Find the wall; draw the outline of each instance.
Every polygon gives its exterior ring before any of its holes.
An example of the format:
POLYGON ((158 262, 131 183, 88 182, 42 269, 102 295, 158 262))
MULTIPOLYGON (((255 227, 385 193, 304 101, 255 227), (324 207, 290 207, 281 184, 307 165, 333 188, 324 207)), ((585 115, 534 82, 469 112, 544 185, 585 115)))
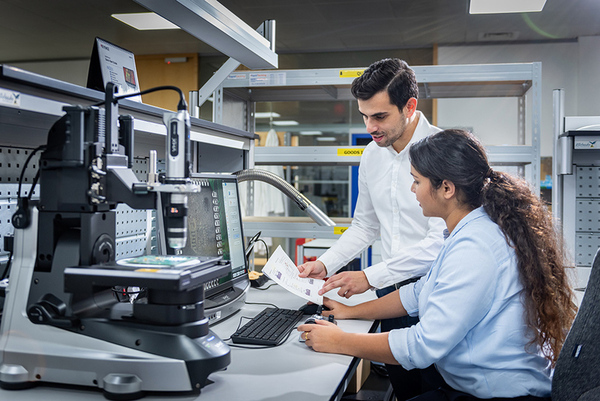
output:
MULTIPOLYGON (((198 54, 172 54, 170 55, 148 55, 136 56, 136 64, 141 90, 144 90, 159 86, 168 85, 175 86, 182 90, 186 100, 189 101, 189 92, 198 89, 198 54), (173 59, 185 59, 185 61, 168 63, 164 60, 168 58, 173 59)), ((175 111, 179 100, 179 95, 173 91, 160 91, 147 94, 142 96, 143 103, 175 111)))
MULTIPOLYGON (((438 47, 438 63, 442 65, 455 64, 478 64, 495 63, 542 62, 542 103, 541 126, 541 156, 552 156, 553 147, 552 90, 558 88, 565 89, 565 115, 600 115, 600 81, 598 70, 600 63, 600 36, 581 38, 574 42, 502 45, 438 47)), ((516 127, 517 103, 514 98, 488 100, 466 99, 438 100, 438 124, 443 127, 458 126, 472 127, 485 144, 516 144, 516 127)), ((531 131, 526 137, 531 138, 531 131)))
POLYGON ((13 63, 9 65, 28 71, 56 79, 85 87, 87 83, 87 78, 90 61, 88 58, 84 60, 52 61, 35 62, 13 63))

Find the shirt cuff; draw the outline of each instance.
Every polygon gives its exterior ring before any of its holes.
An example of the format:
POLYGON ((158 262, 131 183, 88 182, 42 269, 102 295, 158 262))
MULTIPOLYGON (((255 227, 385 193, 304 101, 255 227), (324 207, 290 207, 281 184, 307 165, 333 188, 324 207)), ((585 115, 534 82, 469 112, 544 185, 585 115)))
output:
POLYGON ((415 364, 410 357, 408 350, 408 336, 410 328, 404 328, 402 329, 395 329, 389 332, 388 339, 388 344, 396 361, 404 368, 407 370, 410 370, 416 368, 415 364))
POLYGON ((402 305, 407 312, 409 316, 413 317, 418 315, 418 300, 414 293, 414 289, 416 282, 410 283, 399 288, 399 295, 402 305))
POLYGON ((322 262, 326 268, 327 270, 327 277, 329 277, 335 274, 342 266, 338 266, 338 264, 334 261, 336 260, 335 256, 331 257, 328 256, 326 252, 317 259, 317 260, 322 262))
POLYGON ((384 288, 391 284, 387 283, 388 274, 387 267, 384 262, 380 262, 365 269, 364 272, 370 285, 378 289, 384 288))

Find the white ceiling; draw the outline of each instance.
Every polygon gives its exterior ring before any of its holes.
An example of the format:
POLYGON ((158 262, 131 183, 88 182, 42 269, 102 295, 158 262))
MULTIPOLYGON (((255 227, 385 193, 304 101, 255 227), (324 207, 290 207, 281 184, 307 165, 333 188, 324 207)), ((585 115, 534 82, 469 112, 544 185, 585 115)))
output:
MULTIPOLYGON (((434 44, 445 45, 472 43, 496 43, 492 41, 481 42, 482 36, 520 42, 575 40, 581 36, 600 35, 600 0, 548 0, 542 13, 490 15, 468 15, 468 0, 220 0, 222 4, 254 29, 265 19, 275 19, 277 23, 276 36, 276 52, 281 53, 328 52, 417 48, 431 48, 434 44)), ((90 56, 94 38, 98 36, 140 55, 147 54, 195 53, 215 55, 219 53, 183 31, 138 31, 110 17, 114 13, 147 11, 132 0, 0 0, 0 63, 12 63, 29 61, 86 59, 90 56)))

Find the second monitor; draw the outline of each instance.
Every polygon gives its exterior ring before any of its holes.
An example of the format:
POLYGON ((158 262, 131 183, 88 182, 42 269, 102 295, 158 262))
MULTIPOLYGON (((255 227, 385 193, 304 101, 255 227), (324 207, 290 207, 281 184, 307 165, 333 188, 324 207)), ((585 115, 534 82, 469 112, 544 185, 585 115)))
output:
POLYGON ((237 176, 228 174, 218 174, 203 173, 192 175, 192 180, 201 187, 200 192, 188 194, 188 222, 187 243, 183 251, 184 255, 207 256, 220 256, 231 263, 231 271, 227 276, 205 284, 205 297, 204 304, 205 314, 212 324, 235 313, 243 306, 246 292, 250 285, 248 277, 248 269, 245 253, 245 248, 237 176))

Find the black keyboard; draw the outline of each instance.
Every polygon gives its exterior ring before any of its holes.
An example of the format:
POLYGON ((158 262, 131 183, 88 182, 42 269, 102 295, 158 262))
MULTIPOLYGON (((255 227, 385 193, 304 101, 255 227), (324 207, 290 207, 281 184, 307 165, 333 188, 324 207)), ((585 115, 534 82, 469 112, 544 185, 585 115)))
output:
POLYGON ((303 317, 303 312, 298 310, 270 308, 266 308, 250 321, 240 328, 231 336, 231 340, 237 344, 274 345, 279 344, 295 326, 298 321, 303 317))

